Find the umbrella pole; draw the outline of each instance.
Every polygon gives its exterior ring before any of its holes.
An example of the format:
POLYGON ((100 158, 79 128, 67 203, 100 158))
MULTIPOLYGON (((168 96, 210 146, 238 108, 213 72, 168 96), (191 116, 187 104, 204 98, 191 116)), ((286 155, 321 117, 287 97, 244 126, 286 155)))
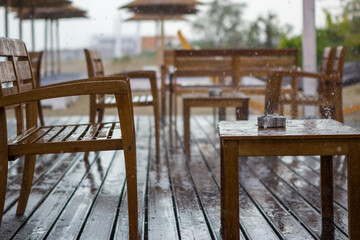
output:
POLYGON ((160 20, 161 32, 161 48, 160 59, 160 63, 161 65, 164 64, 163 57, 164 56, 165 44, 164 27, 164 17, 162 13, 160 20))
POLYGON ((19 6, 18 10, 19 22, 19 39, 23 40, 22 39, 22 35, 23 37, 22 31, 23 33, 22 28, 22 20, 23 22, 22 15, 22 6, 19 6))
POLYGON ((35 33, 34 14, 35 13, 34 10, 34 6, 32 6, 31 9, 31 24, 32 40, 32 51, 35 51, 35 33))
POLYGON ((57 53, 57 73, 60 74, 61 72, 60 54, 60 43, 59 26, 59 19, 57 19, 56 22, 56 37, 57 53))
POLYGON ((160 49, 159 41, 160 35, 159 30, 160 26, 159 28, 160 21, 158 20, 156 20, 155 25, 156 34, 155 37, 155 49, 157 65, 161 68, 161 63, 160 54, 161 56, 160 49))
POLYGON ((44 44, 44 64, 45 70, 44 74, 46 78, 48 75, 48 19, 45 18, 45 28, 44 35, 45 39, 44 44))
POLYGON ((53 19, 50 19, 50 45, 51 51, 50 49, 51 57, 51 75, 52 75, 56 74, 54 72, 55 68, 54 53, 54 36, 53 31, 54 33, 53 24, 53 19))
POLYGON ((9 25, 8 18, 8 3, 9 5, 8 1, 10 0, 7 0, 5 3, 5 7, 4 5, 5 9, 5 37, 9 37, 8 28, 8 23, 9 25))

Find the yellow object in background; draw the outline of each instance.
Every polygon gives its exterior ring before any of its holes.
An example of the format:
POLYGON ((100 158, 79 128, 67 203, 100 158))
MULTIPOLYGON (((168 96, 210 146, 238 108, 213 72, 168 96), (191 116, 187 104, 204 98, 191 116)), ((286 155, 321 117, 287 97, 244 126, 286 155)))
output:
POLYGON ((192 48, 191 46, 186 39, 185 39, 180 30, 176 33, 178 33, 178 36, 181 42, 181 43, 183 46, 185 50, 191 50, 192 48))

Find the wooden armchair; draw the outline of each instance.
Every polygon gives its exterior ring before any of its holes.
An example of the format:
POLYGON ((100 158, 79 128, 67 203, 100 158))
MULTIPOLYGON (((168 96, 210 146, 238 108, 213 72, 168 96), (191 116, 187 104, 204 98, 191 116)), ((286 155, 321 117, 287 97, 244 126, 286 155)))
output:
MULTIPOLYGON (((150 83, 151 93, 150 95, 145 94, 141 95, 133 95, 132 102, 134 107, 147 106, 153 107, 155 126, 156 148, 156 157, 159 158, 160 136, 160 118, 157 83, 156 74, 154 71, 136 71, 132 72, 121 73, 129 77, 133 81, 137 79, 149 79, 150 83)), ((103 118, 105 108, 112 108, 116 107, 116 102, 114 96, 108 96, 99 94, 97 95, 90 95, 90 122, 94 124, 97 114, 98 116, 98 122, 101 122, 103 118)), ((101 57, 99 51, 86 49, 84 50, 87 64, 88 75, 90 78, 95 77, 102 77, 105 75, 101 57)), ((118 76, 116 74, 111 76, 118 76)))
MULTIPOLYGON (((274 72, 267 82, 267 89, 265 103, 265 113, 271 114, 278 113, 279 109, 279 104, 284 103, 293 104, 294 100, 297 105, 310 105, 319 106, 320 118, 331 118, 340 122, 344 121, 343 117, 342 102, 342 82, 346 48, 342 46, 335 48, 325 48, 320 71, 320 73, 315 73, 296 71, 290 73, 281 71, 274 72), (284 76, 290 76, 293 80, 302 77, 313 78, 318 80, 318 92, 317 96, 311 96, 297 95, 290 98, 285 98, 280 93, 279 87, 284 76)), ((297 109, 292 109, 292 116, 293 118, 297 117, 297 109)))
MULTIPOLYGON (((30 192, 35 168, 36 154, 117 150, 123 149, 125 158, 128 198, 129 232, 130 239, 137 239, 138 229, 136 158, 135 133, 129 79, 125 76, 121 76, 109 78, 97 78, 74 81, 45 87, 35 88, 35 80, 32 72, 29 55, 23 42, 19 40, 0 38, 0 58, 4 61, 0 62, 0 170, 0 222, 3 214, 7 184, 8 161, 13 160, 20 156, 25 155, 25 162, 21 190, 16 214, 24 214, 30 192), (120 123, 110 123, 84 124, 57 126, 37 126, 38 121, 36 108, 38 100, 75 95, 93 95, 96 94, 115 94, 120 123), (14 139, 9 140, 7 134, 7 122, 6 109, 20 105, 26 105, 26 130, 21 129, 14 139)), ((21 123, 24 119, 17 118, 21 123)))
MULTIPOLYGON (((40 87, 41 71, 41 65, 43 52, 41 51, 39 52, 29 52, 30 59, 31 61, 33 74, 35 79, 35 87, 38 88, 40 87)), ((41 103, 40 101, 37 101, 38 115, 41 126, 44 126, 44 119, 42 110, 41 103)))

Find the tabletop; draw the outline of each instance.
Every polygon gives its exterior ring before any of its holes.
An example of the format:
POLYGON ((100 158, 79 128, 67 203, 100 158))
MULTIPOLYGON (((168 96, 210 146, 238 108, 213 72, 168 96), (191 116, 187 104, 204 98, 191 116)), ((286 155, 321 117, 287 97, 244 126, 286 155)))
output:
POLYGON ((273 139, 304 139, 308 138, 325 139, 330 138, 334 139, 347 138, 360 138, 360 131, 352 128, 334 120, 328 119, 307 119, 303 120, 286 120, 286 127, 282 128, 271 128, 263 129, 258 127, 257 120, 224 122, 219 122, 219 134, 221 139, 235 140, 244 139, 255 139, 259 140, 262 139, 266 140, 273 139))

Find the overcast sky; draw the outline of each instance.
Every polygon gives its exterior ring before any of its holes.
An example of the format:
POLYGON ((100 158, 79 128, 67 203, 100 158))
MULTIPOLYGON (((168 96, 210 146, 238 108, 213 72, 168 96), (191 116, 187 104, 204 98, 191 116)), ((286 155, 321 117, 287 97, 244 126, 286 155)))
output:
MULTIPOLYGON (((154 36, 156 29, 154 22, 120 22, 132 15, 125 10, 118 10, 119 7, 131 1, 129 0, 73 0, 73 5, 88 11, 88 19, 64 20, 60 21, 61 48, 83 48, 89 46, 92 36, 105 36, 117 34, 128 35, 136 34, 140 30, 141 35, 146 36, 154 36)), ((293 34, 300 34, 302 31, 302 0, 242 0, 240 1, 247 4, 243 18, 246 22, 250 22, 256 19, 260 15, 264 15, 270 12, 277 13, 280 25, 291 24, 294 28, 293 34)), ((165 31, 167 35, 175 35, 178 30, 182 31, 186 38, 191 39, 196 37, 192 31, 190 22, 194 17, 188 17, 189 21, 167 22, 165 25, 165 31)), ((339 12, 339 0, 316 0, 316 26, 324 26, 325 20, 323 10, 325 8, 333 12, 339 12)), ((40 20, 36 22, 36 46, 37 50, 42 49, 44 40, 44 22, 40 20)), ((10 16, 10 37, 18 38, 18 21, 13 13, 10 16)), ((23 29, 24 40, 30 49, 31 44, 30 37, 30 25, 29 21, 25 21, 23 29)), ((4 37, 4 11, 1 7, 0 14, 0 35, 4 37)), ((204 3, 208 3, 212 0, 198 0, 204 3)), ((202 6, 200 10, 206 7, 202 6)))

